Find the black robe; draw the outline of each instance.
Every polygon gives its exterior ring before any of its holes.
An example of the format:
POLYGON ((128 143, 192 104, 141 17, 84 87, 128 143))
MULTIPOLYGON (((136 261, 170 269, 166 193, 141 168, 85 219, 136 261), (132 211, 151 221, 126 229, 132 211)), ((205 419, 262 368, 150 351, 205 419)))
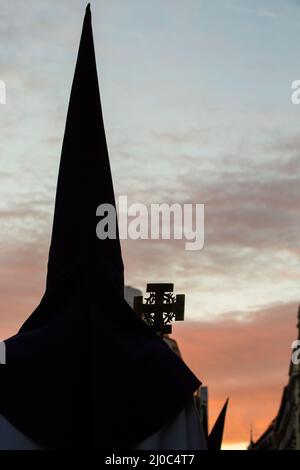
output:
POLYGON ((124 299, 123 266, 119 238, 99 240, 96 235, 96 210, 100 203, 115 204, 113 187, 102 115, 91 24, 91 15, 89 5, 85 17, 69 105, 60 165, 51 245, 49 256, 46 290, 40 304, 16 335, 6 340, 6 365, 0 365, 0 411, 11 423, 41 446, 51 449, 120 449, 131 448, 163 426, 182 409, 200 383, 179 357, 133 312, 124 299))

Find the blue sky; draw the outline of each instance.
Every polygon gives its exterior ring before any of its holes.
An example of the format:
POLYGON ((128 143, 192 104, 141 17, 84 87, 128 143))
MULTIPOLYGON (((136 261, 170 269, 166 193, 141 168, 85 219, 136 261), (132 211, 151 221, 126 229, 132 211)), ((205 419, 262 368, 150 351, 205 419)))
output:
MULTIPOLYGON (((198 253, 185 252, 183 242, 123 242, 127 282, 143 289, 148 282, 174 282, 177 291, 187 293, 187 317, 191 319, 213 319, 228 314, 243 318, 263 307, 297 301, 299 297, 299 185, 298 181, 300 136, 299 129, 300 107, 291 104, 291 81, 300 78, 298 43, 300 20, 300 1, 138 0, 99 0, 91 3, 95 44, 105 122, 116 193, 128 195, 129 202, 189 202, 206 204, 205 248, 198 253)), ((0 0, 0 78, 7 83, 7 104, 0 107, 0 290, 5 331, 11 332, 36 304, 43 290, 58 167, 68 101, 86 3, 80 0, 8 2, 0 0)))

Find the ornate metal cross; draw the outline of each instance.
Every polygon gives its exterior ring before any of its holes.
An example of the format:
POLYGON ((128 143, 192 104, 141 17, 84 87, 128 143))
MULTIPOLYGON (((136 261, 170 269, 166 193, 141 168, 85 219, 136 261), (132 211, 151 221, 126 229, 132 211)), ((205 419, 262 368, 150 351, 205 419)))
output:
POLYGON ((177 295, 173 294, 174 286, 173 284, 161 283, 163 284, 147 284, 147 293, 149 293, 149 297, 145 298, 145 303, 143 303, 143 296, 134 297, 134 311, 151 327, 159 334, 169 334, 172 330, 171 322, 175 320, 180 321, 184 321, 184 311, 185 295, 177 295))

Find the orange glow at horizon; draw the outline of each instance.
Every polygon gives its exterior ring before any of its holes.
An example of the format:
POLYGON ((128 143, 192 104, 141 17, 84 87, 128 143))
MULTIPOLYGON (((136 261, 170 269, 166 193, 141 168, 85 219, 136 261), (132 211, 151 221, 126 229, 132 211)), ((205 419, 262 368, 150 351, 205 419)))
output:
POLYGON ((297 331, 295 327, 297 306, 293 304, 276 306, 257 312, 246 321, 241 321, 234 318, 224 318, 213 323, 195 322, 175 323, 173 330, 173 336, 177 341, 185 361, 202 382, 208 387, 209 399, 209 429, 213 425, 227 397, 229 397, 224 437, 224 448, 244 448, 249 442, 251 425, 253 430, 254 440, 258 439, 276 415, 279 407, 283 388, 288 380, 288 372, 292 340, 296 338, 297 331))

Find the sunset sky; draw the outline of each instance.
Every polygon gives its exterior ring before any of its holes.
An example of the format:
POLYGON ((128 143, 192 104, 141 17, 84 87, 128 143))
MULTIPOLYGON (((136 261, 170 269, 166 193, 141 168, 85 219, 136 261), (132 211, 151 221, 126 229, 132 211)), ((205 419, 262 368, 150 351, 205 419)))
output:
MULTIPOLYGON (((287 380, 291 342, 296 338, 297 304, 300 300, 299 283, 300 171, 300 106, 291 104, 291 82, 300 78, 299 30, 300 26, 300 0, 96 0, 91 2, 96 53, 105 125, 116 194, 128 196, 129 203, 205 203, 205 243, 203 251, 185 252, 183 241, 122 241, 127 284, 144 289, 147 282, 174 282, 177 292, 186 294, 186 323, 174 326, 174 334, 188 364, 209 388, 211 423, 228 395, 230 399, 225 438, 226 447, 244 447, 249 439, 250 422, 256 439, 276 414, 283 386, 287 380)), ((86 2, 81 0, 15 0, 11 2, 0 0, 0 79, 6 82, 7 104, 0 106, 0 335, 3 339, 15 333, 40 300, 44 287, 58 167, 68 101, 86 2)))

